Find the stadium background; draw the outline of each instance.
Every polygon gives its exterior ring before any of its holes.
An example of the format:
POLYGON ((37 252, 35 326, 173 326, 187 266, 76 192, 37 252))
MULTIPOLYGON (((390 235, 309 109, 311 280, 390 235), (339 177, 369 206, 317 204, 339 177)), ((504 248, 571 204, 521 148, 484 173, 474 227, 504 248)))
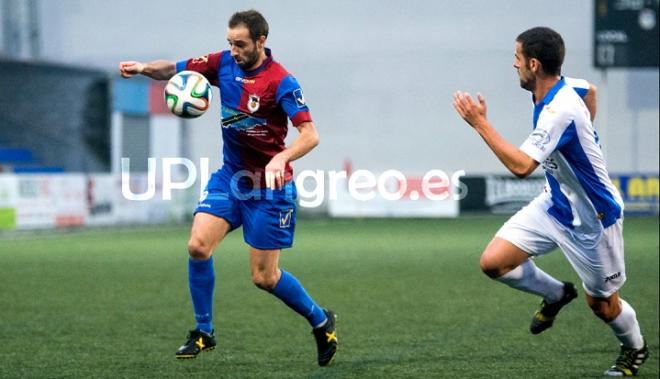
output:
MULTIPOLYGON (((546 24, 562 33, 568 46, 564 74, 587 79, 599 87, 597 126, 610 169, 627 201, 628 296, 635 303, 654 355, 643 371, 656 376, 658 371, 658 188, 659 152, 658 67, 597 70, 593 63, 595 1, 516 2, 448 1, 219 2, 199 1, 186 5, 176 2, 2 0, 0 10, 0 292, 0 377, 133 377, 200 376, 210 369, 228 376, 330 376, 549 377, 586 377, 594 372, 580 362, 599 370, 614 357, 613 341, 582 304, 569 310, 565 329, 538 342, 523 333, 535 299, 503 289, 481 277, 475 260, 506 215, 535 195, 543 180, 515 181, 451 107, 451 94, 458 89, 485 94, 492 122, 507 139, 517 144, 528 134, 532 119, 528 93, 520 89, 512 62, 515 36, 529 27, 546 24), (198 365, 176 365, 167 359, 190 321, 184 266, 188 213, 199 192, 199 184, 175 193, 172 201, 161 200, 160 175, 155 198, 147 202, 126 201, 121 194, 120 157, 131 157, 132 188, 138 193, 146 188, 147 158, 186 157, 196 164, 208 157, 212 169, 220 164, 221 144, 217 101, 201 119, 184 122, 167 114, 160 99, 162 83, 119 79, 116 65, 122 60, 182 59, 225 48, 226 19, 235 11, 253 7, 263 12, 272 27, 268 43, 275 55, 300 81, 322 139, 320 147, 293 165, 296 170, 401 170, 411 186, 428 170, 466 171, 469 198, 434 209, 433 202, 389 202, 325 204, 302 212, 314 217, 300 222, 296 246, 283 262, 297 270, 314 293, 339 307, 346 337, 335 371, 316 372, 306 361, 308 353, 295 348, 311 342, 299 333, 302 324, 250 288, 240 235, 232 235, 222 247, 219 299, 228 344, 198 365), (266 337, 286 340, 264 362, 259 321, 267 325, 266 337), (286 326, 262 316, 243 324, 257 310, 286 320, 286 326), (420 216, 426 219, 364 219, 368 216, 420 216), (138 356, 125 350, 138 341, 138 356), (494 346, 491 352, 475 352, 486 344, 494 346), (552 350, 552 343, 560 344, 570 352, 552 350), (484 309, 498 309, 494 318, 484 314, 484 309), (549 356, 550 368, 538 357, 549 356), (374 322, 373 311, 385 318, 374 322), (352 216, 339 220, 328 215, 352 216)), ((577 279, 559 253, 542 262, 550 270, 577 279)), ((657 6, 657 1, 632 1, 627 6, 657 6)), ((179 180, 187 174, 177 166, 179 180)))

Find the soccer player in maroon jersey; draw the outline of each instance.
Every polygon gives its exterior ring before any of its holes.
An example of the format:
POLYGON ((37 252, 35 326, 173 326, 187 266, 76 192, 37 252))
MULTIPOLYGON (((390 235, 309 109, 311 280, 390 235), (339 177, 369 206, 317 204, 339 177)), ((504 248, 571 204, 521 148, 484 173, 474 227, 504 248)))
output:
POLYGON ((176 352, 176 358, 194 358, 202 351, 212 350, 216 344, 212 318, 213 293, 215 280, 212 253, 230 231, 243 226, 244 241, 249 245, 252 280, 256 286, 274 295, 309 322, 316 340, 319 365, 324 366, 331 364, 337 350, 334 312, 320 307, 308 294, 296 278, 279 267, 280 249, 292 247, 296 216, 296 189, 290 162, 302 157, 318 145, 319 139, 301 89, 295 78, 274 60, 270 49, 265 47, 268 35, 268 22, 255 9, 236 13, 229 19, 227 37, 230 49, 176 62, 161 60, 145 63, 133 61, 121 62, 119 66, 121 75, 126 78, 139 74, 158 80, 167 80, 180 71, 189 70, 199 72, 220 89, 223 148, 223 165, 211 177, 197 206, 188 247, 189 257, 189 284, 197 326, 189 334, 187 341, 176 352), (298 137, 287 148, 284 141, 287 134, 288 118, 299 131, 298 137))

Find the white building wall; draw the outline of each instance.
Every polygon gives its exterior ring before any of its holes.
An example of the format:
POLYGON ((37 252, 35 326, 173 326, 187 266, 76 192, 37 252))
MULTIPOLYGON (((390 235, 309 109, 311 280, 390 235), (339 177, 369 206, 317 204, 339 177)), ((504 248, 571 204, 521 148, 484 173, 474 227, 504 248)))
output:
MULTIPOLYGON (((172 0, 148 1, 63 0, 41 2, 42 32, 42 55, 49 60, 102 68, 115 72, 120 60, 180 59, 225 48, 226 21, 234 11, 253 7, 263 12, 272 27, 268 43, 276 56, 300 81, 321 137, 321 146, 294 166, 299 169, 341 169, 344 159, 351 159, 354 167, 381 171, 392 168, 410 172, 424 172, 435 167, 449 171, 464 169, 469 173, 505 172, 478 136, 457 116, 450 102, 454 90, 480 91, 487 98, 490 120, 514 145, 522 142, 531 129, 531 95, 518 87, 517 75, 512 67, 515 37, 525 29, 540 25, 553 27, 563 35, 568 49, 563 73, 592 81, 607 95, 598 112, 596 127, 608 126, 601 132, 611 171, 658 171, 658 70, 611 70, 606 77, 592 67, 592 1, 557 0, 553 1, 422 1, 339 0, 335 1, 235 1, 199 0, 191 3, 172 0), (638 83, 652 83, 638 92, 638 83)), ((220 162, 219 111, 216 104, 203 118, 187 123, 188 155, 197 162, 202 156, 210 157, 212 165, 220 162)))

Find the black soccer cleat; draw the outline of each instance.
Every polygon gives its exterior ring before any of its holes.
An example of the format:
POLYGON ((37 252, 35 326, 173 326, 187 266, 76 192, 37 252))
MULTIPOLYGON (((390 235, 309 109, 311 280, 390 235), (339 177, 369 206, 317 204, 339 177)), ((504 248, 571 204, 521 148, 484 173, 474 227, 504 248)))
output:
POLYGON ((336 321, 336 316, 330 309, 323 309, 327 317, 327 321, 323 326, 313 329, 312 332, 316 340, 318 356, 318 364, 321 366, 326 366, 330 365, 335 357, 338 347, 338 343, 335 325, 336 321))
POLYGON ((548 304, 543 300, 540 305, 539 309, 534 314, 530 327, 530 332, 533 334, 539 334, 552 326, 556 316, 563 307, 577 297, 577 291, 573 283, 567 282, 563 282, 564 286, 562 298, 556 302, 548 304))
POLYGON ((604 376, 615 377, 636 376, 640 366, 642 365, 649 356, 649 351, 646 342, 644 342, 644 346, 640 349, 629 348, 622 345, 620 353, 616 360, 614 365, 606 371, 604 372, 604 376))
POLYGON ((214 349, 216 345, 215 338, 213 332, 209 333, 196 329, 190 331, 186 343, 177 349, 175 354, 177 359, 193 359, 202 351, 206 352, 214 349))

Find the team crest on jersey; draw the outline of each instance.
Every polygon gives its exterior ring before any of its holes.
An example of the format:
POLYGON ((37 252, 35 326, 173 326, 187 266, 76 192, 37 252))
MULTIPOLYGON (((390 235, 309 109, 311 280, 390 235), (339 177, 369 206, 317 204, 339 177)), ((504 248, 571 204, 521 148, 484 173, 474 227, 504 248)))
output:
POLYGON ((247 106, 248 110, 253 113, 257 111, 259 109, 260 105, 260 97, 255 94, 251 94, 253 95, 249 95, 247 106))
POLYGON ((299 88, 293 91, 294 98, 295 97, 298 108, 301 108, 305 106, 306 105, 305 102, 304 96, 301 89, 299 88))

